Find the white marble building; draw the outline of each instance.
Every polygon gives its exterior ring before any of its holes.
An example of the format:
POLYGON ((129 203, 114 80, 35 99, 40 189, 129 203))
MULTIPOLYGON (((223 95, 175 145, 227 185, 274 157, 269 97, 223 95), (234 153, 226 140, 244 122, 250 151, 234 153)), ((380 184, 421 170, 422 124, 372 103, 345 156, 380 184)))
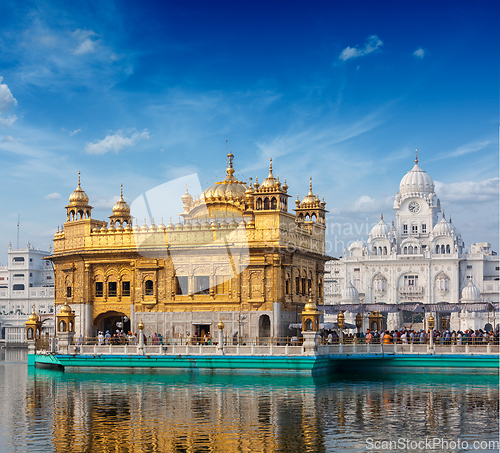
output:
MULTIPOLYGON (((441 326, 440 321, 443 315, 449 317, 451 329, 484 329, 487 323, 496 328, 500 321, 498 312, 471 312, 472 304, 484 303, 475 307, 486 306, 484 302, 495 302, 498 310, 499 292, 499 258, 488 243, 474 243, 467 252, 460 233, 450 219, 446 219, 434 189, 434 183, 431 177, 421 169, 416 158, 414 167, 402 179, 392 207, 396 212, 396 224, 387 224, 382 217, 372 229, 366 244, 358 240, 352 243, 339 260, 327 262, 325 280, 325 304, 371 304, 375 303, 394 304, 414 303, 429 306, 425 314, 426 319, 432 313, 437 322, 436 329, 441 326), (461 312, 436 311, 436 304, 462 304, 461 312)), ((410 313, 387 313, 387 328, 391 329, 411 324, 410 313)), ((353 322, 355 314, 346 313, 346 322, 353 322)), ((364 329, 369 327, 365 319, 364 329)), ((325 321, 329 320, 326 314, 325 321)))
POLYGON ((7 343, 23 343, 25 339, 25 324, 35 304, 36 311, 44 321, 43 326, 44 330, 48 331, 53 328, 54 323, 51 315, 54 311, 54 276, 51 261, 42 260, 43 257, 49 255, 50 251, 36 250, 28 242, 25 249, 13 249, 9 242, 8 249, 8 261, 7 265, 0 266, 0 326, 1 338, 5 339, 7 343))

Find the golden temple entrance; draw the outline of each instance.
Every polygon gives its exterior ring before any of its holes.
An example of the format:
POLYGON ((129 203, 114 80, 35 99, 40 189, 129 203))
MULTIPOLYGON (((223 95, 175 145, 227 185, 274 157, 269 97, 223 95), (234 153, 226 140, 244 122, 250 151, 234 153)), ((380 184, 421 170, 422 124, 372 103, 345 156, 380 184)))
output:
POLYGON ((103 335, 107 330, 112 335, 118 331, 123 331, 126 335, 130 330, 130 319, 124 313, 115 311, 108 311, 110 312, 103 313, 96 317, 94 321, 93 328, 94 329, 96 336, 99 331, 103 332, 103 335))

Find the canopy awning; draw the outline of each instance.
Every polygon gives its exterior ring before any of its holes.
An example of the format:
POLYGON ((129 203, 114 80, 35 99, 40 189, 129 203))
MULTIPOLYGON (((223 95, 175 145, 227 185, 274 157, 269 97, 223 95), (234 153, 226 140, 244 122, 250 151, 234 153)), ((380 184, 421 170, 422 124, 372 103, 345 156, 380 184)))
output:
POLYGON ((417 313, 432 312, 447 313, 468 311, 466 312, 476 312, 499 311, 499 303, 493 303, 489 302, 467 303, 446 303, 430 304, 414 303, 384 304, 380 303, 374 304, 348 304, 326 305, 318 305, 317 309, 327 314, 336 315, 342 310, 343 312, 358 313, 364 312, 365 313, 377 311, 383 313, 394 313, 402 311, 408 311, 417 313))

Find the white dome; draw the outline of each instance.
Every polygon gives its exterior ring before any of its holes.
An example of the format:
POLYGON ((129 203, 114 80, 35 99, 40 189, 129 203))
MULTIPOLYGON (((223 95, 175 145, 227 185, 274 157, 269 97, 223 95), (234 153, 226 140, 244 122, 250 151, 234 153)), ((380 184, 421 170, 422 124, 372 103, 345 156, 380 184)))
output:
POLYGON ((384 221, 382 216, 381 219, 372 229, 370 235, 373 238, 380 237, 384 237, 385 239, 388 235, 390 230, 386 223, 384 221))
POLYGON ((462 296, 462 302, 476 302, 480 301, 480 296, 481 298, 480 290, 471 282, 473 281, 469 281, 469 284, 464 288, 463 289, 461 294, 462 296))
POLYGON ((418 163, 415 163, 413 169, 406 174, 402 179, 400 183, 399 190, 401 195, 407 195, 413 193, 426 194, 428 195, 434 192, 434 183, 431 177, 424 171, 419 167, 418 163))
POLYGON ((363 248, 365 244, 362 241, 358 240, 356 241, 354 241, 349 247, 349 251, 351 251, 357 249, 361 249, 363 248))
POLYGON ((436 236, 453 236, 454 231, 455 231, 452 225, 443 217, 440 222, 439 222, 434 226, 433 231, 433 235, 436 236))
POLYGON ((357 289, 353 286, 352 282, 349 282, 348 286, 343 290, 343 302, 348 303, 355 303, 359 302, 359 293, 357 289))

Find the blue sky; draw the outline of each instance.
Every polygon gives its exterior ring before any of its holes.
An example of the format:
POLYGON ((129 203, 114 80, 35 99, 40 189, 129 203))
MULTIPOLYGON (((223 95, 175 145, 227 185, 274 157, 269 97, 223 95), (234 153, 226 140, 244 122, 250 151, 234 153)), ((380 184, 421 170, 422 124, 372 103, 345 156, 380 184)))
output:
MULTIPOLYGON (((315 191, 326 198, 330 224, 341 223, 343 232, 330 242, 356 240, 356 224, 362 238, 383 212, 387 222, 395 217, 391 204, 402 176, 412 168, 415 148, 419 149, 419 164, 435 180, 438 197, 467 243, 489 240, 498 251, 499 101, 499 7, 497 2, 254 2, 29 2, 3 2, 0 20, 0 180, 2 197, 0 244, 16 243, 17 213, 21 214, 20 245, 28 240, 38 248, 47 248, 57 227, 64 222, 67 199, 76 186, 78 170, 82 172, 82 187, 89 194, 95 218, 106 219, 119 193, 121 182, 128 202, 160 183, 196 172, 204 187, 219 179, 224 171, 226 138, 234 155, 238 177, 265 178, 270 157, 282 181, 286 176, 292 198, 305 196, 311 175, 315 191)), ((329 253, 339 257, 344 249, 338 244, 329 253)))

